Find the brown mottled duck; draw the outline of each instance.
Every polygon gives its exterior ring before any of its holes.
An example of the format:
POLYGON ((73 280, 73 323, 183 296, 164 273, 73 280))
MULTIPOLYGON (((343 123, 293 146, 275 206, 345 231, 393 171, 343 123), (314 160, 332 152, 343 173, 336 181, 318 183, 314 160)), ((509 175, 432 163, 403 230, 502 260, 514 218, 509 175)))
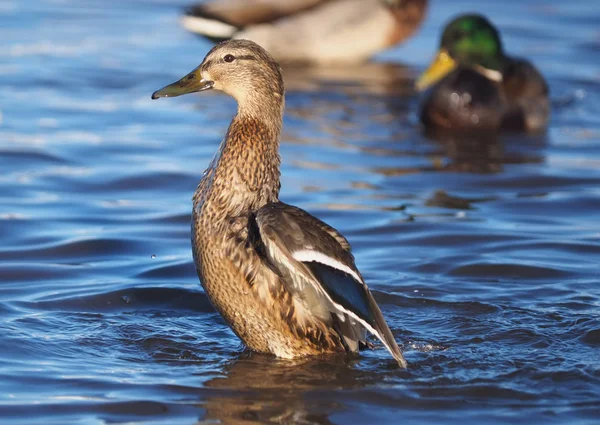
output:
POLYGON ((187 9, 181 20, 182 25, 190 31, 215 41, 220 41, 232 38, 253 40, 271 53, 273 57, 280 62, 307 63, 357 62, 364 61, 378 52, 402 42, 416 32, 425 16, 428 0, 221 0, 213 0, 195 5, 187 9))
POLYGON ((180 80, 155 92, 151 98, 170 97, 213 89, 220 90, 235 98, 239 107, 220 147, 205 173, 193 197, 192 244, 196 267, 203 288, 215 307, 240 339, 252 350, 287 358, 329 353, 354 352, 367 345, 367 331, 379 338, 401 367, 406 367, 406 362, 378 306, 355 264, 350 244, 337 230, 301 209, 279 201, 280 177, 279 144, 284 106, 284 86, 280 67, 268 52, 253 42, 245 40, 232 40, 220 43, 211 50, 200 65, 180 80))
POLYGON ((446 26, 442 36, 439 52, 427 71, 417 80, 417 88, 421 90, 433 85, 422 103, 420 115, 421 121, 427 129, 467 131, 536 131, 546 128, 550 108, 548 94, 548 87, 543 77, 529 61, 511 57, 505 54, 498 30, 484 17, 479 15, 463 15, 454 19, 446 26))

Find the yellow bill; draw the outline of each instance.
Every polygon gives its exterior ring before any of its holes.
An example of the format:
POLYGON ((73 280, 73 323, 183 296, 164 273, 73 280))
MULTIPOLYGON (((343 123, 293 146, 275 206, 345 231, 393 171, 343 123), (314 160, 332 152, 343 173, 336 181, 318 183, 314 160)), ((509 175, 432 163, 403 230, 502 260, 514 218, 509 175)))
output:
POLYGON ((415 84, 415 86, 418 91, 422 91, 438 81, 453 70, 457 65, 455 60, 451 57, 446 49, 440 49, 436 57, 432 62, 429 67, 418 79, 415 84))

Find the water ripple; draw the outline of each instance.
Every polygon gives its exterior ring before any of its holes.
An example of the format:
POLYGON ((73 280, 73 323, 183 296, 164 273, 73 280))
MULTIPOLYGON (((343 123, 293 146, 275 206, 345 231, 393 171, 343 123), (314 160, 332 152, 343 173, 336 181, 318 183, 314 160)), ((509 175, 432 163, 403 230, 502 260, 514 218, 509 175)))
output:
POLYGON ((306 209, 341 230, 352 243, 357 263, 406 355, 410 368, 400 371, 381 344, 359 354, 287 361, 246 351, 212 306, 198 283, 190 246, 191 195, 225 132, 236 107, 231 99, 214 93, 153 103, 149 93, 195 67, 211 45, 184 32, 176 23, 185 1, 128 0, 106 4, 100 0, 16 2, 0 2, 3 43, 0 47, 0 165, 0 416, 3 424, 132 423, 316 424, 377 423, 529 423, 589 425, 597 423, 600 386, 600 297, 598 271, 600 260, 600 116, 597 25, 598 9, 592 1, 503 4, 470 2, 430 2, 429 15, 417 37, 360 67, 283 68, 288 92, 282 145, 282 199, 306 209), (427 65, 447 17, 466 10, 483 11, 499 24, 508 51, 531 58, 549 80, 553 113, 549 130, 542 134, 480 138, 424 133, 415 114, 420 100, 412 87, 413 78, 427 65))

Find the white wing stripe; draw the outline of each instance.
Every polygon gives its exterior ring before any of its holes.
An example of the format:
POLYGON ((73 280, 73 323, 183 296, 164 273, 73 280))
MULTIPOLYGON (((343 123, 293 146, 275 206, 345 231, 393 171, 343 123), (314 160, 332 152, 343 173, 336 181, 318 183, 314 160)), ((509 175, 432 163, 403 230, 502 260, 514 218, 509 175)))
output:
MULTIPOLYGON (((357 281, 364 285, 364 283, 357 273, 341 262, 318 251, 306 250, 298 250, 291 255, 298 261, 305 262, 315 261, 321 263, 349 274, 357 281)), ((337 310, 348 315, 350 320, 354 319, 370 332, 378 338, 397 361, 405 368, 407 367, 406 362, 402 356, 398 358, 396 357, 392 348, 385 340, 385 339, 375 328, 366 321, 361 318, 355 313, 345 308, 341 305, 333 300, 328 293, 320 288, 322 292, 337 310)))
POLYGON ((311 250, 300 250, 292 253, 292 257, 296 260, 302 262, 318 262, 333 268, 344 272, 352 276, 357 282, 364 283, 357 273, 347 266, 334 258, 328 256, 320 252, 311 250))

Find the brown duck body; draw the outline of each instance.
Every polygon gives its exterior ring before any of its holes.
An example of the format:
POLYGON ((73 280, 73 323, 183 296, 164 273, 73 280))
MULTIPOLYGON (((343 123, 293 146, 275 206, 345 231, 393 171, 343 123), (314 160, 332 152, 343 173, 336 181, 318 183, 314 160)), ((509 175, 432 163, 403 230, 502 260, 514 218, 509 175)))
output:
POLYGON ((280 175, 279 141, 284 107, 283 79, 279 66, 264 49, 252 42, 244 40, 231 40, 215 46, 208 54, 201 66, 180 80, 154 93, 153 98, 173 96, 213 88, 222 90, 237 99, 238 110, 216 155, 202 178, 193 199, 192 244, 198 275, 209 299, 240 339, 253 350, 286 358, 333 352, 358 351, 360 344, 366 344, 366 331, 378 337, 402 367, 406 367, 406 363, 380 310, 355 265, 348 241, 333 228, 302 210, 279 201, 280 175))
POLYGON ((292 295, 279 281, 279 277, 272 269, 263 267, 263 261, 257 252, 256 245, 249 230, 254 224, 256 211, 269 204, 278 202, 279 182, 279 163, 278 146, 271 142, 278 139, 280 129, 250 117, 237 115, 231 125, 224 144, 202 179, 194 197, 192 230, 193 238, 192 242, 194 257, 201 283, 213 304, 239 338, 252 350, 288 358, 326 352, 343 352, 344 348, 338 335, 333 329, 309 318, 301 306, 294 302, 292 295))
POLYGON ((265 48, 280 62, 295 63, 348 63, 364 61, 376 53, 404 41, 416 32, 425 16, 427 7, 427 0, 264 0, 257 1, 238 0, 201 2, 188 9, 182 19, 182 25, 191 31, 215 41, 232 38, 253 40, 265 48))

